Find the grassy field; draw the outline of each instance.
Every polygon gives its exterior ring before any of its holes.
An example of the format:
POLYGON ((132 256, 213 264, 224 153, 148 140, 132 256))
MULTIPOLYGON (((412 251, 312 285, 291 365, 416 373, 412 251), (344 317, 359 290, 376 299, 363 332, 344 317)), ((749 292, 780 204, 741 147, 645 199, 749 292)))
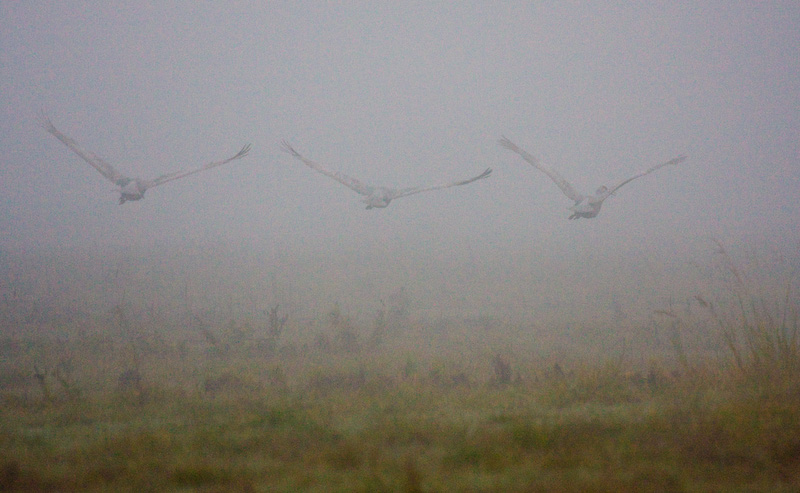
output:
POLYGON ((314 321, 291 320, 276 305, 256 321, 228 315, 165 320, 122 306, 91 316, 53 314, 37 304, 15 312, 8 303, 0 316, 0 491, 724 491, 800 491, 800 336, 796 296, 791 283, 779 289, 758 289, 722 252, 726 299, 711 300, 699 295, 656 311, 645 327, 629 323, 585 326, 529 323, 481 318, 425 320, 411 318, 404 305, 381 307, 371 323, 355 322, 336 305, 314 321))
MULTIPOLYGON (((664 316, 673 331, 668 353, 633 357, 622 351, 553 360, 541 345, 547 335, 518 330, 515 342, 506 327, 475 327, 466 322, 439 323, 433 336, 429 325, 409 321, 401 333, 376 320, 381 337, 340 326, 307 341, 280 342, 276 313, 262 329, 234 325, 168 336, 157 328, 107 328, 49 331, 27 327, 25 337, 5 337, 0 344, 0 489, 16 491, 702 491, 797 491, 800 486, 800 383, 796 318, 791 326, 755 326, 749 340, 719 331, 719 349, 699 356, 683 346, 691 326, 670 321, 678 316, 665 310, 664 316), (779 340, 756 341, 758 335, 779 340)), ((584 341, 584 347, 597 347, 602 336, 584 341)))

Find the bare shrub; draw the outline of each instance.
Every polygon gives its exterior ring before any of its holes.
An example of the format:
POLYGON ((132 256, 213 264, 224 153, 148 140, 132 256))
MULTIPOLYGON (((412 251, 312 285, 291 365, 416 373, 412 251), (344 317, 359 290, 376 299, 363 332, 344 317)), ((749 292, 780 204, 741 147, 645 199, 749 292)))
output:
POLYGON ((52 395, 47 379, 47 370, 41 370, 36 364, 34 367, 34 376, 39 386, 43 396, 44 400, 48 402, 52 400, 52 395))
POLYGON ((206 392, 213 395, 221 393, 236 393, 245 390, 247 387, 243 379, 236 375, 229 372, 227 372, 218 376, 212 377, 207 377, 204 379, 203 388, 206 392))
POLYGON ((142 378, 140 372, 136 369, 129 369, 122 372, 117 379, 117 390, 124 392, 132 390, 142 392, 142 378))
POLYGON ((50 378, 54 378, 61 388, 68 401, 74 401, 79 399, 81 394, 80 390, 72 377, 72 367, 69 361, 61 361, 56 367, 50 370, 46 369, 40 369, 38 365, 34 365, 34 377, 41 390, 43 398, 45 402, 52 402, 55 398, 55 396, 49 382, 50 378))
POLYGON ((385 303, 381 300, 381 307, 377 312, 374 321, 372 333, 369 342, 371 347, 376 348, 381 346, 385 341, 387 329, 387 320, 385 303))
POLYGON ((498 385, 504 385, 510 383, 512 378, 512 372, 510 363, 498 353, 493 357, 491 362, 494 374, 491 383, 498 385))

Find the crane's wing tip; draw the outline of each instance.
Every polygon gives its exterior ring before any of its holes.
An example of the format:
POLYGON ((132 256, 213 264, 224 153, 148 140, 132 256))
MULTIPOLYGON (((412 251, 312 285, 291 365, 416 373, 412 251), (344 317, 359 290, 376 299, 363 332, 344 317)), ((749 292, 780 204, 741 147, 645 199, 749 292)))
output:
POLYGON ((37 123, 48 131, 52 128, 55 128, 51 120, 47 115, 43 108, 38 111, 35 117, 37 123))
POLYGON ((282 150, 296 156, 298 153, 286 139, 281 140, 281 146, 280 146, 282 150))

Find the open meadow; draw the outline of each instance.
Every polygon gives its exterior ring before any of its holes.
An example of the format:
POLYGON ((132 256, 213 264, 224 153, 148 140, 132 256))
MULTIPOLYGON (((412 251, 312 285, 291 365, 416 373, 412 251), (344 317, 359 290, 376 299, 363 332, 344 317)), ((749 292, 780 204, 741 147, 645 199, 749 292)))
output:
POLYGON ((472 317, 425 320, 412 317, 402 302, 382 306, 368 322, 356 322, 337 305, 326 307, 315 321, 293 320, 277 303, 259 317, 196 316, 167 323, 118 305, 94 317, 49 318, 46 311, 30 309, 6 317, 0 352, 0 489, 14 491, 772 491, 797 491, 800 486, 800 364, 797 310, 791 283, 776 300, 748 290, 735 266, 727 264, 733 304, 698 296, 655 312, 649 326, 557 327, 472 317))

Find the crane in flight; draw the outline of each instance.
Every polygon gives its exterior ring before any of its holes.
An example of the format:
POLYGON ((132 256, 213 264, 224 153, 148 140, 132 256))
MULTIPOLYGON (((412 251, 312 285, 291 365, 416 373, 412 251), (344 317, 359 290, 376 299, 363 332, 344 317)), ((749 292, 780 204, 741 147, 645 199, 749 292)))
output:
POLYGON ((99 172, 108 180, 118 186, 117 190, 120 194, 119 205, 129 201, 141 200, 148 189, 207 170, 217 167, 246 156, 250 150, 251 145, 247 144, 235 155, 227 159, 209 163, 199 167, 177 171, 159 176, 152 179, 131 178, 122 174, 114 167, 92 152, 84 149, 74 140, 56 129, 51 120, 42 113, 38 119, 40 124, 45 130, 53 135, 99 172))
POLYGON ((488 168, 480 174, 468 179, 445 184, 425 187, 414 187, 399 189, 367 185, 356 179, 342 173, 329 170, 315 162, 307 159, 297 152, 285 139, 282 143, 282 149, 301 161, 309 167, 341 183, 364 197, 362 201, 367 204, 366 209, 381 208, 387 207, 392 200, 402 197, 429 191, 464 185, 486 178, 491 174, 492 169, 488 168))
POLYGON ((635 179, 646 175, 666 166, 679 164, 687 159, 683 154, 669 161, 655 165, 628 178, 610 187, 602 186, 597 189, 594 195, 585 195, 579 192, 568 182, 555 171, 545 166, 536 158, 503 136, 498 142, 502 146, 518 154, 526 161, 537 169, 545 173, 561 190, 567 197, 574 201, 574 205, 568 208, 573 212, 569 219, 594 218, 599 214, 603 202, 612 195, 620 188, 635 179))

